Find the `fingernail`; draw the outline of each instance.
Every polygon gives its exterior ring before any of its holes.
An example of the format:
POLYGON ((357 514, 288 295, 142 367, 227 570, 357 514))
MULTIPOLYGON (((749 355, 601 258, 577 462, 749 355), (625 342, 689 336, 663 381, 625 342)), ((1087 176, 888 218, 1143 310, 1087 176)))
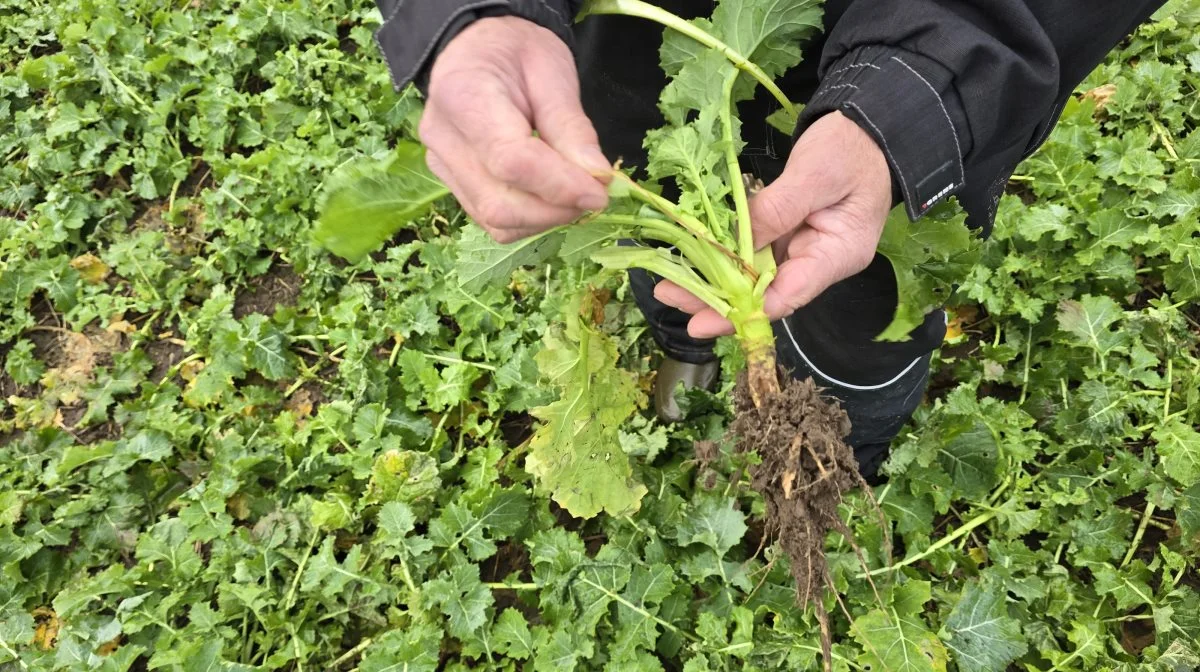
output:
POLYGON ((608 204, 608 199, 606 194, 600 193, 590 193, 581 197, 577 200, 576 205, 579 209, 587 211, 599 211, 605 209, 608 204))

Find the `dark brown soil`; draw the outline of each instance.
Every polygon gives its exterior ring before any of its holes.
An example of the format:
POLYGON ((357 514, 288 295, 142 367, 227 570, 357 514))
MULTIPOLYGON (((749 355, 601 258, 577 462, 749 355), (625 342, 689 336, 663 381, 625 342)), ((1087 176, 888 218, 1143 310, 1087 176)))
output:
POLYGON ((153 382, 162 381, 169 371, 185 357, 185 351, 182 346, 169 340, 162 339, 149 342, 143 346, 146 353, 153 363, 153 367, 149 375, 149 380, 153 382))
POLYGON ((510 412, 504 414, 500 421, 500 431, 507 445, 513 447, 520 446, 532 436, 535 420, 533 416, 525 412, 510 412))
POLYGON ((234 315, 239 319, 251 314, 273 315, 277 307, 294 305, 301 291, 302 280, 289 265, 274 265, 265 274, 249 279, 246 289, 239 293, 235 300, 234 315))
POLYGON ((850 430, 850 422, 845 412, 834 403, 823 398, 811 379, 799 381, 785 375, 780 378, 787 381, 782 391, 765 399, 761 410, 754 407, 744 375, 735 390, 736 419, 730 428, 740 451, 756 451, 763 461, 751 470, 752 485, 764 498, 766 505, 766 534, 775 536, 789 557, 799 603, 804 604, 820 599, 827 582, 824 542, 829 530, 845 530, 837 512, 843 494, 863 484, 852 449, 844 441, 850 430))

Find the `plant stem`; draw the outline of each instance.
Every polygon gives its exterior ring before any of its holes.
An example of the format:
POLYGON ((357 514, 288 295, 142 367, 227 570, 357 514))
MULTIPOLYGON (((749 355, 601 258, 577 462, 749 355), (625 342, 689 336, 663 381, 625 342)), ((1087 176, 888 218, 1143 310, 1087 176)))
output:
POLYGON ((486 582, 482 584, 489 589, 500 590, 537 590, 542 587, 535 583, 516 583, 494 582, 486 582))
POLYGON ((718 287, 731 288, 737 286, 740 276, 754 269, 747 269, 743 261, 725 247, 713 245, 704 240, 699 240, 692 236, 689 231, 682 231, 672 223, 656 219, 626 215, 601 215, 590 221, 638 227, 641 235, 673 245, 703 274, 706 280, 718 287))
POLYGON ((684 228, 696 238, 708 241, 715 245, 727 250, 715 237, 702 222, 691 216, 680 211, 677 205, 665 198, 646 189, 623 173, 613 171, 613 178, 623 181, 634 197, 652 206, 684 228))
POLYGON ((751 396, 756 408, 761 409, 767 398, 780 392, 780 388, 776 363, 774 333, 769 319, 758 304, 749 310, 736 310, 729 316, 734 325, 738 342, 746 357, 748 382, 751 396))
POLYGON ((755 253, 749 208, 745 185, 743 181, 734 138, 732 118, 732 90, 738 73, 734 71, 727 77, 724 87, 724 101, 719 113, 721 122, 725 157, 727 168, 729 184, 733 197, 737 219, 738 256, 746 263, 752 265, 755 253))
POLYGON ((703 278, 690 266, 678 260, 667 250, 660 248, 622 248, 605 248, 593 254, 593 261, 608 269, 625 270, 632 268, 640 268, 657 275, 678 285, 692 294, 724 317, 728 317, 735 311, 726 299, 727 289, 708 282, 703 278))
POLYGON ((1026 402, 1029 379, 1030 367, 1030 359, 1032 339, 1032 333, 1033 325, 1031 324, 1028 331, 1025 356, 1024 359, 1024 367, 1021 390, 1018 405, 1022 405, 1026 402))
POLYGON ((344 653, 332 662, 328 668, 335 669, 341 665, 364 651, 372 642, 372 638, 368 637, 360 642, 354 647, 344 653))
POLYGON ((1163 393, 1164 400, 1163 405, 1163 424, 1167 422, 1170 416, 1170 405, 1173 382, 1173 359, 1168 359, 1167 364, 1167 376, 1165 389, 1163 393))
POLYGON ((1119 567, 1124 568, 1131 561, 1139 546, 1154 512, 1156 507, 1154 501, 1149 501, 1146 505, 1143 515, 1134 537, 1119 567))
POLYGON ((641 0, 589 0, 580 13, 580 17, 592 14, 613 14, 630 16, 652 20, 676 31, 722 53, 736 68, 749 74, 773 95, 789 115, 796 116, 796 107, 764 71, 737 51, 717 38, 678 16, 641 0))
POLYGON ((995 518, 997 512, 991 511, 980 515, 969 521, 949 535, 932 544, 923 551, 887 567, 879 568, 868 573, 861 573, 855 577, 861 579, 868 577, 890 572, 905 566, 913 564, 933 554, 942 548, 953 543, 958 539, 968 534, 973 530, 995 518))
POLYGON ((469 366, 492 372, 496 371, 497 367, 485 363, 468 361, 459 358, 428 353, 419 353, 428 359, 447 364, 455 364, 469 366))
POLYGON ((285 609, 290 609, 293 605, 294 607, 296 592, 308 561, 319 537, 319 532, 314 532, 307 550, 301 559, 291 585, 283 603, 285 609))

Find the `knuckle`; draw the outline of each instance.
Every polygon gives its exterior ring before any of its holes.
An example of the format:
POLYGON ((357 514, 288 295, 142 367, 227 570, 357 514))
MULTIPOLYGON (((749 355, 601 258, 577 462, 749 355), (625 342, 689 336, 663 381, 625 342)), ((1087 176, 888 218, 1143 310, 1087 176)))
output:
POLYGON ((489 152, 485 160, 485 166, 491 175, 502 182, 511 183, 523 173, 520 158, 504 150, 494 150, 489 152))
POLYGON ((493 230, 493 237, 499 242, 506 242, 500 240, 499 234, 507 233, 507 230, 513 228, 516 224, 514 216, 510 209, 495 200, 491 200, 482 204, 479 209, 478 218, 485 227, 493 230))
POLYGON ((494 240, 499 243, 507 245, 516 242, 520 237, 518 233, 508 230, 497 230, 493 235, 494 240))
POLYGON ((861 249, 855 256, 851 274, 855 274, 864 270, 871 264, 875 256, 875 250, 861 249))
POLYGON ((514 183, 530 173, 534 166, 528 153, 513 143, 502 143, 493 148, 489 153, 486 160, 486 165, 489 171, 494 177, 503 182, 514 183))
POLYGON ((445 106, 449 109, 456 109, 463 101, 468 99, 470 88, 470 83, 478 77, 469 70, 452 68, 440 70, 435 69, 431 74, 429 89, 429 102, 440 107, 445 106))
POLYGON ((794 228, 798 225, 799 221, 791 221, 790 213, 794 210, 782 195, 763 192, 756 197, 758 208, 763 220, 760 224, 765 232, 774 236, 781 235, 794 228))
POLYGON ((418 127, 418 139, 431 150, 436 151, 440 149, 445 145, 446 135, 445 131, 446 126, 441 116, 427 111, 424 115, 418 127))

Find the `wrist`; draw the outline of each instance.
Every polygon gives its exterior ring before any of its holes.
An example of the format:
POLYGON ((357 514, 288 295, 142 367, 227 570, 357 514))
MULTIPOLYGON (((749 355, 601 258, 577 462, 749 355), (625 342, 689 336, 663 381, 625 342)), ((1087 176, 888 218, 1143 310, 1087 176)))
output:
POLYGON ((899 194, 911 219, 919 218, 940 201, 961 190, 965 182, 964 159, 971 150, 972 140, 960 100, 954 87, 952 74, 938 63, 913 52, 885 45, 866 45, 823 64, 821 83, 802 115, 797 130, 801 131, 829 113, 839 112, 856 123, 873 138, 884 155, 899 194))
POLYGON ((573 36, 568 4, 562 0, 402 0, 392 3, 379 2, 385 20, 375 34, 375 40, 388 66, 393 84, 397 91, 412 82, 425 91, 434 62, 445 48, 468 27, 485 18, 505 16, 519 17, 547 29, 573 49, 573 36))
POLYGON ((842 179, 849 189, 887 198, 892 208, 902 200, 902 191, 882 147, 876 137, 853 118, 835 109, 815 120, 810 128, 819 124, 824 127, 828 138, 837 138, 831 148, 833 160, 845 167, 842 179))

